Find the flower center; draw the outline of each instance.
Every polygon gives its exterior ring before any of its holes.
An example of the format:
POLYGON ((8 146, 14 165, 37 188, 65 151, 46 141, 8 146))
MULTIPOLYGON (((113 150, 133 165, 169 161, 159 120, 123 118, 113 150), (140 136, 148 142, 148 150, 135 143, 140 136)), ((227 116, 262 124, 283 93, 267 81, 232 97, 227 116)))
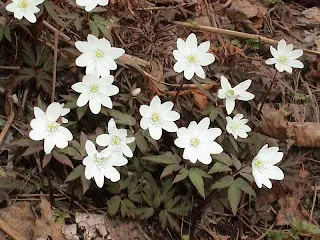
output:
POLYGON ((21 0, 18 6, 23 9, 26 9, 28 6, 28 2, 26 0, 22 0, 22 2, 21 0))
POLYGON ((189 55, 187 58, 188 63, 190 63, 191 64, 196 62, 196 57, 193 55, 189 55))
POLYGON ((56 122, 52 122, 54 123, 49 123, 47 126, 47 128, 50 133, 54 133, 58 131, 58 126, 59 128, 60 124, 56 122))
POLYGON ((241 124, 239 123, 232 123, 231 125, 231 129, 234 131, 236 131, 240 130, 241 124))
POLYGON ((155 123, 159 123, 161 121, 161 117, 160 117, 159 113, 153 113, 151 117, 152 121, 155 123))
POLYGON ((281 62, 279 63, 286 64, 288 60, 289 59, 285 56, 280 56, 279 61, 281 62))
POLYGON ((265 165, 263 161, 261 160, 257 160, 256 162, 255 160, 254 166, 255 164, 255 168, 259 169, 257 170, 261 170, 265 169, 265 165))
POLYGON ((99 85, 95 84, 94 84, 90 85, 90 86, 89 90, 90 88, 90 92, 94 93, 98 92, 99 89, 99 85))
POLYGON ((103 51, 98 49, 98 50, 95 51, 95 58, 96 60, 100 60, 104 58, 104 52, 103 51))
POLYGON ((121 139, 117 136, 113 136, 111 139, 112 146, 113 145, 120 145, 121 143, 121 139))
POLYGON ((227 95, 230 96, 234 96, 235 95, 235 91, 232 89, 231 89, 227 91, 227 95))
POLYGON ((190 141, 191 146, 196 147, 200 144, 200 142, 198 138, 192 138, 190 141))
POLYGON ((98 166, 102 166, 106 165, 109 161, 109 158, 106 158, 100 157, 96 155, 94 159, 95 164, 98 166))

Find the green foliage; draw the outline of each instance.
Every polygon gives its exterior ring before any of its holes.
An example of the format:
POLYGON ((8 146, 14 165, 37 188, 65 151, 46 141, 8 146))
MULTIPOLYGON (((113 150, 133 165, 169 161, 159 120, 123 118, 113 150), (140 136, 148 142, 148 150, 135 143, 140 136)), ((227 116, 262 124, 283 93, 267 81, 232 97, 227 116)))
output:
POLYGON ((317 226, 308 222, 303 220, 299 220, 295 218, 293 218, 290 225, 291 227, 291 236, 295 239, 300 239, 299 236, 304 234, 311 235, 319 236, 320 234, 320 228, 317 226))
POLYGON ((249 48, 249 49, 254 50, 256 51, 260 49, 260 42, 258 40, 252 39, 246 39, 245 41, 247 45, 249 48))
POLYGON ((242 46, 239 40, 235 39, 233 39, 232 41, 231 39, 231 44, 234 46, 241 48, 242 46))
POLYGON ((92 20, 89 20, 89 26, 91 33, 97 37, 99 37, 100 33, 101 32, 103 36, 104 37, 110 41, 113 45, 113 40, 111 32, 111 28, 115 26, 114 23, 113 25, 109 19, 102 18, 102 17, 96 14, 94 14, 92 20))
POLYGON ((288 234, 285 233, 281 231, 269 231, 268 234, 268 240, 283 240, 288 238, 288 234))
POLYGON ((0 42, 5 38, 9 41, 11 42, 12 41, 11 36, 10 29, 8 25, 4 25, 0 24, 0 42))
POLYGON ((208 174, 213 174, 219 172, 228 172, 232 170, 232 169, 223 163, 217 162, 216 162, 209 171, 208 174))
POLYGON ((240 203, 241 197, 241 191, 237 184, 234 182, 229 186, 228 191, 228 199, 234 216, 235 215, 236 215, 239 203, 240 203))
POLYGON ((64 181, 67 182, 68 182, 76 179, 80 177, 84 172, 84 170, 85 170, 83 165, 80 165, 75 168, 73 170, 68 176, 66 180, 64 181))
POLYGON ((199 193, 203 198, 205 198, 204 183, 203 177, 211 177, 208 175, 202 170, 198 168, 191 168, 189 171, 189 178, 199 193))
POLYGON ((67 213, 57 210, 59 211, 55 211, 54 214, 55 218, 56 216, 56 221, 59 223, 64 224, 66 219, 70 218, 71 217, 69 213, 67 213))

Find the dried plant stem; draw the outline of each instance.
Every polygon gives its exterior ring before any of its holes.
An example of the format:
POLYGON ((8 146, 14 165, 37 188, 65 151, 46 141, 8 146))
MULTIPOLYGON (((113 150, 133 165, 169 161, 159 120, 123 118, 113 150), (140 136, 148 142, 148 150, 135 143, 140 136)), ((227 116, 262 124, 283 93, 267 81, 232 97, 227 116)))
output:
MULTIPOLYGON (((230 30, 215 27, 211 27, 202 25, 194 24, 185 22, 175 21, 171 21, 171 23, 182 26, 193 28, 193 29, 203 31, 217 33, 228 35, 241 38, 258 40, 259 42, 263 42, 272 45, 277 45, 278 41, 271 39, 258 35, 246 33, 230 30)), ((315 55, 320 55, 320 52, 319 52, 312 50, 300 48, 301 49, 306 53, 308 54, 315 55)))
POLYGON ((13 108, 11 106, 11 109, 9 117, 8 116, 7 121, 2 130, 0 134, 0 144, 1 144, 4 138, 12 123, 15 115, 13 108))
POLYGON ((58 46, 58 31, 55 31, 54 34, 54 62, 53 67, 52 84, 52 88, 51 99, 51 103, 53 103, 55 99, 55 94, 56 80, 57 66, 57 62, 58 46))
POLYGON ((258 112, 258 115, 261 115, 261 112, 264 105, 271 91, 271 90, 273 87, 275 83, 276 78, 277 70, 276 70, 271 82, 267 91, 264 95, 264 97, 261 105, 258 112))

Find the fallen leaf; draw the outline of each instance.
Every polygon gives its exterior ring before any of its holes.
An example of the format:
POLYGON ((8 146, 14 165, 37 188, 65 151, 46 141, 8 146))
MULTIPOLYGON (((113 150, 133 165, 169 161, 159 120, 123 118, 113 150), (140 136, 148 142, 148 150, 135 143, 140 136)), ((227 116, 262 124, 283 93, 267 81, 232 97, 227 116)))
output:
POLYGON ((45 197, 41 196, 40 208, 41 210, 41 218, 40 218, 35 221, 35 225, 33 226, 34 230, 34 239, 42 238, 47 239, 52 238, 50 239, 65 240, 65 238, 62 232, 62 224, 55 221, 56 217, 55 219, 54 213, 49 202, 47 201, 45 197))
POLYGON ((235 11, 238 12, 242 13, 248 18, 258 17, 263 18, 267 11, 262 5, 256 2, 252 3, 250 1, 244 0, 233 0, 231 5, 230 9, 235 11))
POLYGON ((317 7, 312 7, 314 8, 310 8, 305 10, 301 12, 307 19, 313 19, 319 22, 320 22, 320 9, 317 7))
POLYGON ((105 226, 106 217, 103 215, 99 214, 81 213, 77 212, 76 214, 75 212, 75 220, 78 225, 78 227, 82 228, 85 230, 84 235, 84 239, 87 240, 95 239, 99 236, 100 236, 104 239, 106 236, 107 238, 108 233, 105 226))
POLYGON ((265 105, 262 110, 263 114, 261 119, 260 126, 264 133, 280 140, 290 140, 294 141, 294 146, 305 147, 320 147, 320 124, 312 122, 292 122, 286 121, 284 114, 279 110, 277 110, 267 105, 265 105))
POLYGON ((207 107, 208 102, 208 98, 199 90, 195 90, 197 91, 193 91, 193 95, 196 102, 196 106, 201 110, 202 110, 207 107))
POLYGON ((163 64, 158 60, 154 60, 152 61, 151 62, 151 71, 150 75, 154 77, 154 81, 153 79, 150 79, 150 83, 151 87, 155 93, 156 92, 159 95, 163 95, 163 92, 168 91, 167 86, 160 82, 164 82, 163 73, 164 75, 163 68, 163 64))

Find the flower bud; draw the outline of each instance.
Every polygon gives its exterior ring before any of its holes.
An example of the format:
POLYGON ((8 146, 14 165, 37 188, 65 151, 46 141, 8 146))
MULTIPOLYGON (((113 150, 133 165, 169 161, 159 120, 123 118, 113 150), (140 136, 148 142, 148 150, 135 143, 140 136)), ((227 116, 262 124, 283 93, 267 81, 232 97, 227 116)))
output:
POLYGON ((133 97, 137 97, 141 92, 141 88, 136 88, 132 90, 131 93, 133 97))

